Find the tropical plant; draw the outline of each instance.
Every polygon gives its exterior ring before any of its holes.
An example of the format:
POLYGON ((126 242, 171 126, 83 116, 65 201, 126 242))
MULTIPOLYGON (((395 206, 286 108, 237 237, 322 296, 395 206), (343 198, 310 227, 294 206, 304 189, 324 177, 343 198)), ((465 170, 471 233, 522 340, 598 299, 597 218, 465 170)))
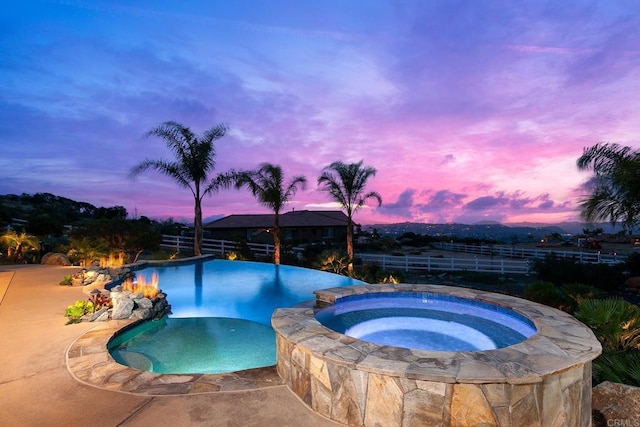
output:
POLYGON ((9 263, 20 263, 27 262, 29 255, 39 250, 40 246, 40 242, 37 237, 23 232, 19 233, 13 230, 5 232, 0 238, 0 242, 6 247, 6 261, 9 263))
POLYGON ((148 170, 154 170, 173 179, 181 186, 190 190, 194 198, 194 252, 196 256, 201 255, 202 241, 202 200, 205 195, 209 195, 231 185, 233 177, 233 172, 218 174, 212 179, 211 175, 215 168, 215 151, 214 142, 224 136, 227 131, 227 127, 221 123, 206 131, 200 136, 196 136, 188 127, 176 122, 168 121, 147 132, 146 137, 155 136, 163 139, 167 146, 175 156, 175 160, 145 160, 130 170, 130 175, 134 177, 148 170))
POLYGON ((75 262, 79 262, 82 266, 87 266, 91 265, 96 261, 100 260, 101 257, 105 256, 109 253, 109 249, 106 245, 105 242, 100 239, 91 239, 87 237, 72 237, 67 255, 69 258, 75 262))
POLYGON ((349 275, 353 276, 353 262, 354 258, 353 237, 353 215, 361 208, 365 205, 368 199, 374 199, 380 207, 382 201, 381 197, 376 191, 364 192, 368 179, 376 175, 376 168, 365 166, 362 160, 356 163, 346 164, 339 161, 335 162, 324 168, 322 173, 318 180, 318 185, 320 185, 322 190, 328 192, 335 201, 337 202, 345 209, 348 220, 347 225, 347 255, 349 259, 348 268, 349 275))
POLYGON ((346 274, 348 265, 348 260, 347 256, 343 252, 336 250, 325 250, 319 255, 318 268, 324 271, 329 271, 338 274, 346 274))
POLYGON ((602 300, 586 300, 581 303, 578 309, 574 314, 576 318, 584 323, 591 328, 598 339, 601 343, 604 351, 613 351, 629 349, 633 349, 640 350, 640 308, 620 298, 600 299, 602 300))
POLYGON ((593 374, 595 383, 599 383, 605 381, 615 382, 640 387, 640 351, 631 349, 610 352, 606 352, 593 361, 593 374))
POLYGON ((279 219, 280 212, 286 203, 290 201, 295 194, 298 188, 304 190, 307 182, 305 176, 295 176, 289 182, 285 184, 282 170, 280 166, 267 163, 263 163, 256 171, 247 171, 239 173, 235 179, 237 189, 246 186, 259 203, 273 210, 274 214, 274 219, 272 232, 274 243, 274 262, 277 266, 280 262, 281 238, 280 232, 279 219))
POLYGON ((401 271, 383 269, 379 264, 365 264, 360 267, 354 276, 354 277, 366 283, 389 284, 395 284, 404 282, 405 278, 404 273, 401 271))
POLYGON ((582 303, 584 300, 591 299, 604 299, 608 297, 608 293, 594 286, 581 283, 568 283, 561 286, 562 291, 570 297, 578 304, 582 303))
POLYGON ((634 227, 640 224, 640 151, 613 143, 599 143, 589 148, 585 148, 582 155, 577 161, 578 170, 591 170, 594 174, 587 182, 585 186, 591 193, 580 202, 581 213, 584 219, 590 222, 601 221, 609 221, 613 224, 620 221, 624 229, 631 233, 634 227))
POLYGON ((593 361, 593 374, 595 382, 609 381, 622 383, 640 387, 640 308, 620 298, 613 298, 609 299, 583 300, 574 316, 591 328, 603 347, 603 354, 593 361))

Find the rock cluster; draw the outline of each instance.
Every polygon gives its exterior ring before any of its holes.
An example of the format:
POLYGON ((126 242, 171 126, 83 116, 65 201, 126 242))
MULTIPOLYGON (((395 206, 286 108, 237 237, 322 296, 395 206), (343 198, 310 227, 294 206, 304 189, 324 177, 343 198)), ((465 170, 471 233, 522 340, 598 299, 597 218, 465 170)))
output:
POLYGON ((129 291, 123 291, 120 285, 112 288, 110 294, 113 305, 111 314, 111 318, 115 320, 132 318, 145 320, 152 319, 158 319, 171 312, 171 307, 166 300, 166 294, 160 292, 152 299, 144 297, 139 293, 133 293, 129 291))
POLYGON ((112 308, 102 307, 83 319, 87 321, 101 321, 125 319, 129 318, 146 320, 151 319, 158 319, 171 312, 171 308, 166 299, 166 295, 160 291, 154 298, 146 298, 141 294, 122 289, 121 283, 126 279, 135 276, 130 267, 104 268, 92 266, 73 276, 71 285, 78 286, 83 286, 83 292, 90 296, 90 300, 95 301, 101 296, 111 299, 112 308))
POLYGON ((109 286, 120 284, 125 279, 133 275, 130 268, 126 267, 112 268, 101 268, 97 266, 93 266, 82 270, 82 272, 78 273, 72 277, 72 285, 77 286, 83 286, 83 292, 89 294, 95 289, 103 289, 109 286))

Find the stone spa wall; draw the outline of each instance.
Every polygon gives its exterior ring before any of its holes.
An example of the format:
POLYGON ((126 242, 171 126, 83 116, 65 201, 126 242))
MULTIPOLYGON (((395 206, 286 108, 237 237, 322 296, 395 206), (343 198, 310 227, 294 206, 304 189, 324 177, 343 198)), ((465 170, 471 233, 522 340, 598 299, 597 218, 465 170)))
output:
POLYGON ((328 418, 350 426, 381 426, 390 427, 429 426, 591 426, 591 361, 601 353, 601 346, 590 329, 564 312, 519 298, 468 289, 437 285, 373 285, 336 288, 316 292, 318 306, 329 304, 344 296, 375 292, 420 292, 438 293, 480 300, 510 308, 524 315, 534 323, 538 333, 521 343, 501 349, 472 352, 445 352, 416 350, 380 345, 348 337, 324 327, 314 318, 314 308, 292 308, 275 310, 271 323, 277 334, 277 372, 291 390, 316 412, 328 418))

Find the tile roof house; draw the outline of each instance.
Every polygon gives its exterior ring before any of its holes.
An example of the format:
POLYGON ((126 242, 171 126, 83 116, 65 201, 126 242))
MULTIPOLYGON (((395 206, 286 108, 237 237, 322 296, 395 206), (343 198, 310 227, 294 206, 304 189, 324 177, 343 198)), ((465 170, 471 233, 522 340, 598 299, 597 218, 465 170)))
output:
MULTIPOLYGON (((302 210, 280 214, 279 221, 283 240, 288 243, 294 244, 311 243, 346 240, 348 218, 342 211, 318 211, 302 210)), ((273 225, 274 214, 248 214, 246 215, 231 215, 205 224, 203 228, 208 231, 213 239, 230 240, 245 239, 249 242, 274 244, 270 232, 273 225)))

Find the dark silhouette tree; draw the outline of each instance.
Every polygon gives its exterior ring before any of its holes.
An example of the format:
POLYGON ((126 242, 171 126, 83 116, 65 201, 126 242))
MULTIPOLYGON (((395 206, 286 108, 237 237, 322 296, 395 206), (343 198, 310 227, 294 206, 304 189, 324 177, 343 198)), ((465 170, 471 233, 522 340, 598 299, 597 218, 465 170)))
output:
POLYGON ((584 186, 591 192, 580 203, 581 213, 584 219, 590 222, 601 221, 608 221, 614 224, 620 221, 624 230, 631 233, 634 227, 640 223, 640 152, 614 143, 599 143, 589 148, 585 148, 582 155, 577 161, 577 166, 579 170, 593 171, 593 175, 584 186))
POLYGON ((181 186, 190 190, 194 198, 194 255, 201 255, 202 241, 202 200, 205 195, 210 195, 226 187, 230 186, 233 181, 234 172, 221 173, 212 178, 212 174, 215 169, 215 158, 216 154, 214 142, 224 136, 228 130, 225 124, 219 124, 206 131, 200 136, 195 135, 188 127, 176 122, 168 121, 146 133, 145 137, 154 136, 162 139, 175 156, 174 160, 145 160, 131 170, 130 175, 134 177, 148 170, 154 170, 171 178, 181 186))
POLYGON ((337 202, 345 209, 348 220, 347 229, 347 243, 348 269, 349 275, 353 275, 353 261, 354 257, 353 238, 353 215, 361 208, 365 205, 368 199, 374 199, 377 203, 379 207, 382 203, 381 197, 376 191, 365 192, 365 188, 368 180, 376 174, 376 168, 363 165, 362 159, 360 162, 348 164, 338 161, 324 168, 322 173, 318 180, 318 185, 320 185, 322 190, 328 192, 335 201, 337 202))
POLYGON ((298 188, 304 190, 307 182, 305 176, 295 176, 289 182, 285 184, 282 170, 280 166, 267 163, 262 163, 258 170, 239 173, 236 183, 237 188, 247 187, 260 204, 269 208, 274 211, 274 220, 272 233, 274 242, 274 262, 277 266, 280 262, 281 240, 279 221, 279 215, 284 205, 288 203, 295 194, 298 188))

